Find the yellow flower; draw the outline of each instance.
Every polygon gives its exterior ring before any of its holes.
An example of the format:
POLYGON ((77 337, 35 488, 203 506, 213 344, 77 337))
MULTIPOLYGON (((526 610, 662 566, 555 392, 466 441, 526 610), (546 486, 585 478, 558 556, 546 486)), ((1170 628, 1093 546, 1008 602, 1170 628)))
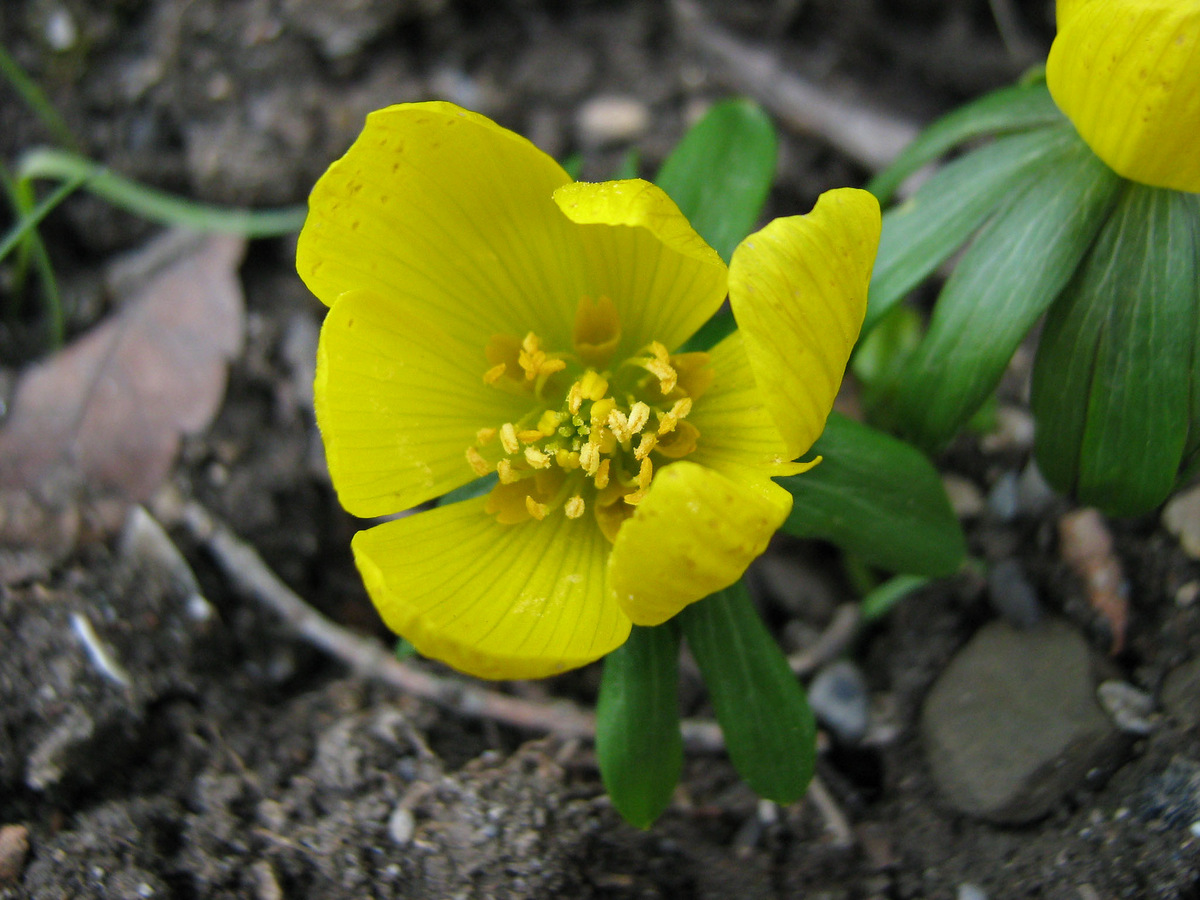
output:
POLYGON ((738 578, 790 511, 791 495, 769 479, 808 467, 790 462, 809 448, 822 429, 861 323, 880 224, 877 202, 862 190, 830 191, 809 216, 778 219, 742 243, 728 268, 660 189, 642 180, 579 184, 524 138, 446 102, 398 105, 370 114, 361 137, 316 184, 298 247, 298 270, 311 290, 329 306, 319 346, 315 404, 334 484, 345 509, 360 517, 382 517, 424 503, 491 471, 500 477, 490 494, 390 521, 356 534, 352 547, 365 584, 386 623, 426 655, 483 678, 546 676, 597 659, 623 643, 633 624, 656 624, 738 578), (716 312, 728 292, 742 329, 707 353, 678 353, 679 346, 716 312))
POLYGON ((1200 0, 1059 0, 1057 7, 1058 34, 1051 49, 1046 72, 1048 86, 1056 102, 1094 152, 1121 176, 1148 185, 1192 192, 1200 189, 1200 0))

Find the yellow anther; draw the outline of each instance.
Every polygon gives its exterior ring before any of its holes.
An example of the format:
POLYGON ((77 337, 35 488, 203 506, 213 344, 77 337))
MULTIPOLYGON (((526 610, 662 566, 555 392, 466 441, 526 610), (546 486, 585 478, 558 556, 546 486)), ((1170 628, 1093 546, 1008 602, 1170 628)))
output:
POLYGON ((540 521, 544 519, 550 510, 547 505, 534 500, 532 496, 527 495, 525 499, 525 506, 530 515, 535 519, 540 521))
POLYGON ((648 421, 651 411, 649 406, 644 401, 636 401, 631 408, 628 419, 628 428, 630 436, 640 433, 648 421))
POLYGON ((540 340, 534 332, 530 331, 524 338, 521 345, 526 352, 533 353, 537 352, 540 348, 540 340))
POLYGON ((496 383, 505 373, 507 369, 507 365, 502 362, 492 367, 485 372, 483 376, 483 381, 487 384, 491 385, 496 383))
POLYGON ((516 434, 517 439, 522 443, 527 444, 531 444, 541 439, 545 436, 541 430, 534 429, 530 430, 522 430, 516 434))
POLYGON ((659 412, 659 426, 657 430, 658 435, 666 435, 673 431, 678 423, 678 418, 671 412, 663 413, 659 412))
POLYGON ((593 432, 592 439, 597 444, 602 455, 607 455, 612 453, 616 450, 617 444, 617 438, 611 431, 606 428, 598 428, 593 432))
POLYGON ((644 368, 651 372, 659 381, 660 390, 664 396, 671 393, 675 388, 678 382, 678 375, 676 371, 669 363, 658 359, 646 361, 644 368))
POLYGON ((582 497, 578 495, 574 495, 565 502, 564 507, 565 516, 570 519, 576 519, 582 516, 585 510, 585 502, 582 497))
POLYGON ((556 358, 545 358, 540 363, 538 367, 538 374, 546 376, 553 374, 566 368, 566 361, 556 358))
POLYGON ((569 451, 561 448, 555 451, 555 460, 560 468, 567 470, 577 469, 581 467, 581 455, 579 452, 569 451))
POLYGON ((590 411, 590 423, 593 427, 606 423, 610 412, 616 408, 616 403, 613 398, 609 397, 596 401, 593 405, 590 411))
POLYGON ((497 473, 501 484, 512 484, 520 480, 520 477, 510 461, 506 459, 501 459, 497 465, 497 473))
POLYGON ((506 453, 510 454, 515 454, 520 451, 520 446, 517 433, 515 427, 512 423, 505 423, 500 427, 499 434, 501 443, 506 453))
POLYGON ((692 408, 692 399, 689 397, 685 397, 678 400, 674 403, 670 412, 677 420, 686 418, 692 408))
MULTIPOLYGON (((589 440, 581 448, 579 452, 579 463, 587 475, 591 476, 596 474, 601 464, 600 452, 597 444, 589 440)), ((605 465, 608 461, 604 460, 605 465)))
POLYGON ((487 474, 492 471, 491 467, 474 446, 468 446, 466 450, 466 458, 468 463, 478 476, 482 476, 487 474))
POLYGON ((649 346, 649 350, 659 362, 669 363, 669 354, 665 346, 660 341, 652 341, 649 346))
POLYGON ((610 476, 611 460, 605 457, 600 463, 594 474, 594 482, 595 486, 598 490, 602 490, 608 485, 610 476))
POLYGON ((605 423, 619 442, 624 443, 629 440, 630 432, 630 426, 629 419, 624 413, 617 409, 613 409, 609 413, 605 423))
POLYGON ((638 474, 634 480, 643 491, 649 488, 653 475, 653 465, 649 459, 642 459, 638 474))
POLYGON ((582 396, 587 399, 597 402, 606 396, 608 389, 608 380, 593 370, 588 370, 579 383, 582 396))
POLYGON ((635 451, 635 458, 639 460, 644 460, 654 448, 657 443, 657 435, 651 431, 642 435, 638 445, 635 451))
POLYGON ((550 456, 531 446, 524 449, 524 456, 527 462, 535 469, 543 469, 551 467, 551 461, 550 456))
POLYGON ((498 429, 494 427, 487 427, 477 430, 476 437, 477 442, 480 446, 484 446, 490 443, 497 435, 498 429))
POLYGON ((557 411, 547 409, 540 417, 537 424, 537 429, 542 436, 552 436, 565 417, 563 414, 557 411))
POLYGON ((578 381, 572 384, 567 394, 567 407, 573 416, 579 412, 583 398, 581 383, 578 381))

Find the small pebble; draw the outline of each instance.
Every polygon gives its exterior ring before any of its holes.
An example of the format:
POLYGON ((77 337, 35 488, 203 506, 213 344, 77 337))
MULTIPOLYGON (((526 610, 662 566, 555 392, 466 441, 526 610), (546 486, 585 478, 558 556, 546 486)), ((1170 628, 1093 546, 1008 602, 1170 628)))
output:
POLYGON ((16 882, 23 872, 29 849, 28 829, 22 825, 9 824, 0 826, 0 887, 16 882))
POLYGON ((1004 559, 992 566, 988 573, 988 593, 993 609, 1014 625, 1023 629, 1033 628, 1041 621, 1042 613, 1036 589, 1029 581, 1020 562, 1015 559, 1004 559))
POLYGON ((415 828, 415 821, 412 811, 406 807, 401 805, 396 808, 389 818, 387 826, 389 835, 398 846, 405 846, 411 841, 415 828))
POLYGON ((1116 680, 1107 680, 1099 685, 1098 694, 1101 704, 1120 730, 1130 734, 1143 735, 1149 734, 1158 725, 1158 718, 1154 712, 1154 700, 1152 696, 1127 682, 1116 680))
POLYGON ((988 900, 988 895, 982 888, 972 883, 964 883, 959 885, 957 892, 957 900, 988 900))
POLYGON ((1030 460, 1018 478, 1017 489, 1017 502, 1018 510, 1022 515, 1031 516, 1037 516, 1046 510, 1056 497, 1056 493, 1043 476, 1035 461, 1030 460))
POLYGON ((1196 581, 1190 581, 1181 586, 1177 591, 1174 598, 1177 606, 1184 608, 1191 606, 1200 594, 1200 582, 1196 581))
POLYGON ((952 473, 947 473, 942 476, 943 486, 956 517, 963 520, 976 518, 984 511, 984 500, 981 492, 972 481, 962 476, 952 473))
POLYGON ((870 722, 870 704, 865 679, 857 667, 847 660, 837 660, 823 667, 813 679, 808 692, 809 702, 817 718, 841 740, 848 743, 858 742, 867 732, 870 722))
POLYGON ((580 108, 576 121, 582 144, 594 146, 631 141, 645 133, 650 124, 650 110, 645 104, 635 98, 615 96, 600 96, 587 101, 580 108))
POLYGON ((1019 511, 1018 498, 1018 475, 1012 471, 1007 471, 996 481, 988 495, 987 506, 990 512, 998 519, 1003 522, 1009 522, 1016 518, 1019 511))
POLYGON ((1162 514, 1162 523, 1167 530, 1178 539, 1183 550, 1194 559, 1200 559, 1200 484, 1174 497, 1165 507, 1162 514))
POLYGON ((1032 415, 1025 408, 1006 405, 998 408, 996 415, 996 429, 982 438, 980 446, 985 453, 993 453, 1007 451, 1026 451, 1033 447, 1035 427, 1032 415))
POLYGON ((77 43, 79 34, 77 25, 69 12, 64 8, 60 6, 52 10, 45 24, 45 38, 52 50, 60 53, 70 50, 77 43))

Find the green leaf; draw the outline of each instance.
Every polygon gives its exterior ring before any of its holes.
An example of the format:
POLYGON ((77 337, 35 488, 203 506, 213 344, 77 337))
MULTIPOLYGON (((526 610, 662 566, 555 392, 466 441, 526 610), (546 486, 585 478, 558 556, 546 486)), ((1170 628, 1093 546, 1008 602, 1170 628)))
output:
POLYGON ((868 563, 887 570, 936 577, 951 574, 960 567, 965 553, 964 535, 947 499, 940 477, 927 458, 916 449, 888 435, 833 412, 812 451, 825 459, 809 472, 777 479, 780 484, 792 493, 796 501, 781 530, 796 536, 828 540, 864 559, 868 563))
POLYGON ((728 262, 735 246, 751 232, 760 215, 775 174, 777 142, 774 126, 761 108, 749 100, 729 100, 717 104, 686 134, 661 167, 655 181, 677 204, 699 234, 728 262))
POLYGON ((963 156, 943 168, 918 189, 912 197, 884 214, 879 248, 871 280, 867 310, 862 332, 866 335, 893 306, 956 251, 1012 193, 1031 180, 1051 156, 1079 143, 1070 124, 1060 128, 1045 128, 1002 138, 963 156))
POLYGON ((759 795, 784 805, 802 797, 813 774, 815 751, 815 724, 804 693, 777 644, 768 633, 741 581, 684 609, 679 615, 685 636, 701 670, 734 767, 759 795))
POLYGON ((1045 159, 1037 177, 999 210, 966 250, 938 299, 926 338, 910 359, 897 392, 879 417, 883 424, 927 449, 938 449, 948 441, 994 389, 1017 346, 1038 318, 1065 287, 1091 245, 1115 199, 1120 179, 1078 139, 1066 150, 1045 159))
POLYGON ((596 716, 596 752, 602 779, 615 808, 631 825, 647 829, 667 807, 682 770, 683 754, 678 703, 678 670, 679 632, 673 621, 654 627, 634 626, 627 642, 605 658, 596 716))
MULTIPOLYGON (((1196 313, 1196 329, 1193 335, 1193 349, 1191 371, 1191 394, 1190 427, 1180 474, 1181 483, 1186 483, 1200 468, 1200 313, 1196 313)), ((1191 216, 1194 253, 1197 269, 1200 270, 1200 194, 1182 194, 1178 196, 1191 216)))
POLYGON ((927 127, 885 170, 874 177, 867 187, 883 205, 906 178, 959 144, 982 136, 1016 132, 1063 121, 1063 116, 1054 103, 1043 81, 1007 87, 993 92, 948 114, 927 127))
POLYGON ((1128 182, 1076 280, 1050 310, 1041 338, 1034 369, 1032 403, 1038 426, 1035 449, 1039 466, 1051 484, 1114 516, 1146 513, 1165 500, 1172 488, 1184 453, 1191 408, 1191 371, 1196 337, 1198 296, 1194 214, 1183 194, 1128 182))
POLYGON ((498 476, 493 472, 467 483, 445 494, 436 501, 436 506, 442 506, 477 498, 490 492, 498 482, 498 476))

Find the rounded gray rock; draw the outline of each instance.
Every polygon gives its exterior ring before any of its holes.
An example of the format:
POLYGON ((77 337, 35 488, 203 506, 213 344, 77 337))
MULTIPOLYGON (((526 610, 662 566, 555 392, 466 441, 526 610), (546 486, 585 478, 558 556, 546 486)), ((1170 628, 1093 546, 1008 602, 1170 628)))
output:
POLYGON ((931 773, 946 801, 958 811, 1001 824, 1027 823, 1044 815, 1116 748, 1120 736, 1096 701, 1086 642, 1073 627, 1059 620, 1046 620, 1034 629, 1017 629, 1001 620, 985 626, 953 659, 926 697, 921 720, 922 739, 931 773))

